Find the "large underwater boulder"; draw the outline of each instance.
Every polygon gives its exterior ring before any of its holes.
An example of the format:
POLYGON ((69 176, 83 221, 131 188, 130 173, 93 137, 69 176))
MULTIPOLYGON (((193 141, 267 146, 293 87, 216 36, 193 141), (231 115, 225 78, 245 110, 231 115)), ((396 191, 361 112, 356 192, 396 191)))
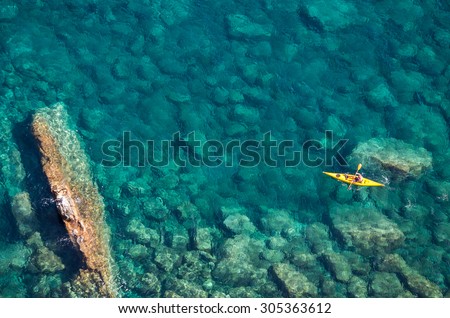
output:
POLYGON ((410 291, 417 295, 421 297, 431 297, 429 298, 438 297, 443 297, 442 292, 437 285, 430 281, 408 265, 405 261, 400 255, 396 254, 387 254, 379 265, 379 269, 383 271, 395 273, 400 276, 407 286, 410 291))
POLYGON ((226 17, 227 26, 229 35, 233 37, 238 39, 261 38, 267 38, 271 36, 273 29, 272 25, 265 25, 259 24, 253 21, 248 17, 244 15, 240 14, 231 14, 226 17))
POLYGON ((331 208, 330 215, 334 229, 347 246, 353 247, 362 254, 384 253, 395 249, 401 246, 404 241, 405 236, 397 225, 380 212, 372 208, 367 208, 360 206, 340 205, 336 205, 331 208))
POLYGON ((297 271, 292 265, 284 263, 274 264, 270 269, 270 271, 275 280, 280 286, 284 290, 288 297, 313 297, 317 295, 317 288, 308 279, 305 275, 297 271))
POLYGON ((410 176, 419 177, 421 174, 432 166, 432 155, 426 149, 409 144, 394 138, 374 138, 365 142, 359 143, 353 151, 351 155, 351 161, 356 160, 363 163, 365 166, 369 166, 373 169, 378 168, 394 172, 397 177, 410 176))

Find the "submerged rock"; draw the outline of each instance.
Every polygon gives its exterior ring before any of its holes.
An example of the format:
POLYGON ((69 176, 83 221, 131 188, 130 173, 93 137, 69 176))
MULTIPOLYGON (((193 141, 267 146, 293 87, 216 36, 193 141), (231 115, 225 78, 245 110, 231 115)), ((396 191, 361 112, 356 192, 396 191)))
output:
POLYGON ((377 86, 371 89, 368 93, 366 97, 366 101, 369 106, 375 110, 381 110, 387 106, 391 106, 395 107, 399 105, 386 83, 382 83, 377 86))
POLYGON ((211 273, 214 259, 211 255, 205 252, 197 251, 189 251, 184 254, 182 260, 182 264, 178 268, 176 276, 190 281, 202 281, 207 280, 211 277, 211 273))
POLYGON ((180 222, 183 222, 187 220, 195 220, 199 218, 199 212, 197 206, 192 203, 188 201, 183 201, 182 203, 178 205, 175 211, 175 214, 177 218, 180 222))
POLYGON ((381 213, 376 210, 360 206, 340 205, 336 205, 331 208, 330 215, 332 222, 334 228, 348 246, 353 246, 363 254, 383 253, 391 251, 401 246, 404 241, 405 237, 398 226, 381 213))
POLYGON ((173 234, 170 239, 170 247, 181 252, 186 250, 187 245, 188 247, 189 242, 189 238, 186 230, 185 232, 175 233, 173 234))
POLYGON ((148 297, 152 296, 153 297, 159 297, 159 294, 161 290, 161 284, 158 279, 156 275, 152 273, 145 273, 141 278, 139 281, 137 288, 139 292, 143 294, 144 296, 148 297))
POLYGON ((228 28, 228 32, 230 36, 240 39, 257 38, 266 38, 270 37, 273 31, 273 27, 270 25, 262 25, 251 21, 249 17, 241 14, 231 14, 226 17, 226 20, 228 28))
POLYGON ((40 234, 36 232, 27 240, 27 245, 34 249, 34 251, 31 257, 29 265, 29 270, 36 273, 52 273, 62 271, 65 267, 61 260, 55 253, 45 246, 40 234))
POLYGON ((130 198, 134 197, 138 198, 144 195, 148 186, 145 181, 141 177, 140 179, 124 182, 121 187, 121 195, 126 198, 130 198))
POLYGON ((162 21, 169 26, 174 26, 179 24, 185 21, 190 15, 191 8, 195 7, 194 6, 191 0, 181 0, 176 2, 168 1, 158 1, 153 5, 157 7, 153 8, 158 11, 159 16, 162 21))
POLYGON ((393 273, 400 275, 405 282, 409 290, 419 296, 422 297, 438 298, 443 297, 442 291, 439 288, 439 287, 430 281, 415 270, 408 266, 404 259, 400 255, 396 254, 387 254, 383 259, 379 266, 380 270, 393 273))
POLYGON ((429 75, 435 77, 439 76, 446 67, 447 65, 433 49, 432 47, 424 45, 420 48, 417 55, 417 60, 420 66, 421 66, 420 70, 424 73, 429 75))
POLYGON ((131 259, 138 261, 143 261, 148 258, 149 254, 149 252, 147 248, 143 245, 139 244, 134 244, 128 249, 127 254, 131 259))
POLYGON ((371 291, 375 297, 391 298, 392 297, 401 297, 405 292, 403 288, 401 283, 396 274, 384 272, 376 272, 371 282, 370 287, 371 291))
POLYGON ((261 272, 253 265, 247 261, 237 258, 223 258, 217 265, 212 274, 215 279, 224 284, 237 287, 238 286, 245 286, 254 285, 256 281, 264 275, 265 275, 265 270, 261 272))
POLYGON ((191 281, 183 279, 172 279, 167 280, 165 285, 166 293, 169 291, 173 291, 177 295, 187 298, 207 298, 208 294, 202 287, 191 281))
POLYGON ((266 242, 268 248, 274 250, 283 250, 289 243, 286 239, 280 236, 271 236, 266 242))
POLYGON ((357 276, 353 276, 348 283, 348 287, 347 289, 348 293, 351 297, 362 298, 367 298, 367 282, 357 276))
POLYGON ((346 135, 347 131, 347 126, 338 116, 334 115, 330 115, 327 119, 326 124, 327 129, 331 130, 338 138, 342 138, 346 135))
POLYGON ((13 244, 3 245, 2 243, 1 248, 2 252, 0 256, 0 275, 5 276, 3 275, 8 275, 11 271, 16 270, 21 270, 26 267, 30 256, 32 253, 31 249, 21 244, 13 244))
MULTIPOLYGON (((277 209, 269 208, 265 211, 266 215, 261 219, 261 223, 264 229, 269 232, 280 233, 283 231, 287 231, 296 227, 292 216, 293 214, 292 212, 284 209, 277 209)), ((265 207, 261 207, 261 208, 265 210, 265 207)))
POLYGON ((238 104, 239 103, 243 103, 245 100, 243 94, 239 91, 241 90, 232 89, 234 90, 230 90, 229 101, 234 104, 234 103, 238 104))
POLYGON ((16 220, 20 235, 27 236, 34 232, 38 224, 32 208, 29 196, 27 192, 22 192, 15 195, 12 200, 12 204, 11 210, 13 215, 16 220))
POLYGON ((80 117, 80 121, 79 119, 80 126, 87 128, 88 130, 95 131, 99 129, 103 128, 103 124, 105 119, 105 115, 102 111, 101 109, 95 108, 84 108, 81 110, 80 117))
POLYGON ((332 279, 331 277, 327 276, 321 280, 320 289, 321 295, 325 297, 337 297, 341 295, 338 295, 339 291, 338 290, 337 282, 332 279))
POLYGON ((0 4, 0 22, 1 22, 14 19, 18 14, 19 10, 17 5, 14 2, 6 1, 4 3, 0 4))
POLYGON ((403 70, 403 69, 401 70, 393 71, 390 75, 390 80, 394 89, 396 90, 396 94, 399 101, 405 103, 410 103, 414 101, 414 94, 417 92, 421 92, 427 85, 427 80, 423 73, 412 71, 403 70))
POLYGON ((352 273, 353 273, 360 276, 364 278, 366 276, 371 272, 371 260, 364 257, 357 253, 349 251, 343 251, 342 254, 346 259, 351 268, 352 273))
POLYGON ((131 77, 132 72, 130 63, 128 61, 129 59, 124 57, 120 57, 116 59, 111 67, 111 72, 112 74, 115 78, 123 80, 128 79, 131 77))
POLYGON ((174 80, 169 83, 168 86, 169 91, 167 95, 168 99, 176 104, 182 104, 187 103, 191 101, 191 96, 190 92, 186 86, 182 81, 174 80))
POLYGON ((332 32, 358 22, 361 21, 361 17, 354 5, 350 2, 341 0, 330 2, 324 0, 320 0, 309 3, 298 10, 299 15, 303 22, 309 29, 320 32, 328 31, 332 32))
POLYGON ((250 262, 254 262, 258 260, 260 254, 265 248, 264 241, 258 239, 252 238, 243 234, 241 234, 226 240, 221 249, 221 253, 226 257, 238 259, 242 261, 250 262))
POLYGON ((241 234, 227 240, 221 248, 220 254, 224 256, 218 263, 213 271, 213 277, 221 282, 235 287, 252 285, 253 286, 262 284, 265 280, 266 272, 266 268, 260 268, 261 264, 260 255, 265 249, 263 241, 251 238, 246 235, 241 234))
POLYGON ((172 57, 165 57, 158 61, 157 60, 157 65, 160 71, 165 74, 174 75, 179 75, 184 74, 187 70, 187 65, 183 63, 172 57))
POLYGON ((295 270, 294 266, 284 263, 276 264, 271 267, 270 271, 274 278, 277 283, 285 292, 288 297, 296 298, 303 297, 313 297, 317 296, 317 288, 301 273, 295 270))
POLYGON ((156 198, 151 198, 147 200, 143 203, 142 210, 143 214, 149 219, 155 221, 160 222, 166 219, 168 216, 170 212, 166 205, 161 197, 154 197, 156 198))
POLYGON ((168 248, 162 247, 161 247, 155 251, 155 256, 154 261, 160 269, 166 272, 171 272, 179 258, 180 257, 168 248))
POLYGON ((335 196, 336 201, 342 204, 349 203, 351 203, 353 200, 353 195, 354 195, 353 191, 348 191, 348 188, 345 186, 339 186, 341 187, 336 187, 336 191, 335 196))
POLYGON ((232 118, 237 121, 242 122, 246 124, 253 124, 257 123, 260 119, 259 109, 245 105, 239 104, 237 104, 233 109, 232 118))
POLYGON ((228 296, 232 298, 260 298, 261 296, 251 287, 236 287, 238 288, 233 288, 229 291, 228 296))
POLYGON ((292 264, 302 269, 314 268, 320 265, 317 262, 317 256, 308 252, 304 251, 306 252, 294 252, 290 260, 292 264))
POLYGON ((174 291, 172 290, 166 290, 164 293, 164 298, 182 298, 182 296, 178 294, 174 291))
POLYGON ((213 94, 212 98, 215 103, 220 105, 224 105, 228 103, 229 96, 229 92, 226 88, 222 87, 216 87, 213 92, 213 94))
POLYGON ((247 216, 239 214, 232 214, 234 215, 229 215, 224 221, 223 223, 226 229, 235 234, 248 234, 252 233, 256 231, 256 228, 247 216))
POLYGON ((262 260, 263 259, 268 261, 271 263, 278 263, 283 261, 285 257, 285 255, 282 251, 276 250, 271 250, 267 249, 262 252, 260 256, 262 260))
POLYGON ((60 275, 45 275, 40 277, 38 282, 33 288, 33 297, 38 297, 42 298, 46 297, 50 297, 57 298, 55 297, 61 297, 62 279, 60 275))
POLYGON ((194 247, 198 250, 207 252, 211 252, 212 246, 212 237, 209 228, 199 228, 194 232, 193 243, 194 247))
POLYGON ((149 228, 145 227, 138 219, 132 219, 127 226, 126 229, 127 234, 139 244, 150 245, 151 247, 155 247, 159 244, 160 240, 160 234, 156 230, 149 228))
POLYGON ((352 151, 351 157, 376 170, 376 166, 393 171, 400 176, 410 176, 419 177, 421 174, 432 166, 432 155, 426 149, 419 147, 415 147, 400 140, 392 138, 374 138, 365 142, 359 143, 357 147, 352 151))
POLYGON ((347 283, 352 277, 352 273, 351 268, 346 258, 342 255, 332 252, 327 252, 322 255, 322 258, 326 266, 331 272, 337 281, 347 283))
POLYGON ((226 134, 231 137, 236 137, 241 136, 247 132, 247 127, 244 125, 240 123, 231 123, 229 126, 228 124, 225 130, 226 134))
POLYGON ((447 247, 450 246, 450 223, 441 223, 434 229, 433 234, 436 241, 443 246, 447 247))
POLYGON ((322 223, 317 222, 310 225, 306 228, 306 237, 311 246, 312 251, 316 254, 320 254, 325 253, 332 250, 332 243, 329 237, 329 230, 327 226, 322 223))
POLYGON ((261 41, 254 46, 250 48, 249 53, 251 56, 256 57, 267 58, 271 56, 272 54, 272 48, 270 42, 266 41, 261 41))

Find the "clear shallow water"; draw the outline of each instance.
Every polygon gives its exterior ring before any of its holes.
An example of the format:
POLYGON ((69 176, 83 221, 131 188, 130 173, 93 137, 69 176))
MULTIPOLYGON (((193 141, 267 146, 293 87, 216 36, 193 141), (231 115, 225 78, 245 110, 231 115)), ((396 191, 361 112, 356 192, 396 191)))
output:
POLYGON ((5 2, 0 9, 1 51, 2 198, 0 220, 0 243, 3 252, 0 258, 0 294, 4 297, 56 297, 66 295, 63 285, 69 283, 83 263, 70 243, 55 208, 39 162, 39 155, 29 127, 34 110, 62 100, 92 162, 93 179, 97 182, 106 205, 107 222, 112 230, 112 247, 122 296, 131 297, 226 297, 322 296, 327 297, 399 297, 448 295, 450 283, 449 263, 450 229, 448 196, 450 175, 447 171, 450 106, 448 97, 450 34, 446 22, 450 16, 448 4, 436 2, 358 2, 340 1, 333 5, 318 2, 262 1, 256 3, 224 2, 207 3, 185 0, 174 2, 80 2, 68 1, 50 5, 28 0, 19 5, 5 2), (401 154, 424 147, 432 158, 432 165, 407 179, 364 162, 363 173, 377 181, 389 176, 389 187, 351 191, 320 174, 322 170, 353 172, 356 165, 342 167, 333 161, 333 167, 269 167, 261 164, 254 168, 226 167, 138 167, 136 161, 129 167, 102 167, 102 144, 130 130, 134 139, 160 141, 179 131, 185 136, 193 130, 201 140, 259 139, 269 130, 277 140, 292 139, 300 146, 307 139, 323 140, 325 130, 333 130, 335 138, 349 139, 341 153, 348 159, 357 145, 373 138, 394 138, 410 145, 396 150, 401 154), (31 231, 20 229, 17 213, 17 194, 28 192, 36 220, 31 231), (406 266, 387 266, 390 254, 400 255, 406 266), (30 241, 31 232, 39 232, 44 245, 36 249, 30 241), (44 252, 56 255, 50 265, 36 259, 44 252), (385 229, 385 240, 369 235, 385 229), (362 236, 352 241, 345 235, 354 231, 362 236))

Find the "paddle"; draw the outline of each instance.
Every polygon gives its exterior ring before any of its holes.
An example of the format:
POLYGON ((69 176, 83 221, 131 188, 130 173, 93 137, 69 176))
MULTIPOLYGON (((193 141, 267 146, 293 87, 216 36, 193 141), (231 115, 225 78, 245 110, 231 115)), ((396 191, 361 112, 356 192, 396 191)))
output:
POLYGON ((357 170, 356 170, 354 179, 353 180, 348 187, 348 191, 350 189, 356 178, 356 175, 362 167, 362 166, 361 162, 360 164, 358 164, 357 170))

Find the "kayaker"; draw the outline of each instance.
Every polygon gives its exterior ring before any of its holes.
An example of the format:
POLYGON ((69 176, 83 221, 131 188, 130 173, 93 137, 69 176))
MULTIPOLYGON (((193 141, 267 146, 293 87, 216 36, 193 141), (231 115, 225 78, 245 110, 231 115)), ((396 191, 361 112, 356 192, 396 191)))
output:
POLYGON ((356 173, 355 176, 354 182, 359 183, 361 183, 363 181, 363 177, 360 173, 356 173))

